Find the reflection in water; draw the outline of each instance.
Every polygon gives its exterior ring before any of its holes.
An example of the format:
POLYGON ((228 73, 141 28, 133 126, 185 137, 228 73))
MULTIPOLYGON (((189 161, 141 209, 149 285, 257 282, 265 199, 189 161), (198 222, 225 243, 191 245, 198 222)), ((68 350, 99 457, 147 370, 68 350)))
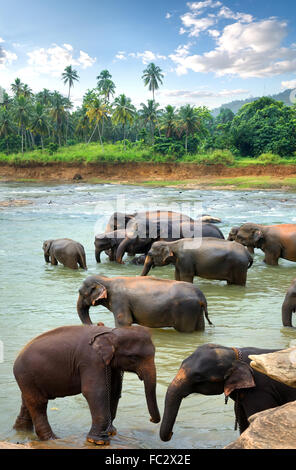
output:
MULTIPOLYGON (((88 406, 82 395, 62 398, 49 402, 48 411, 49 420, 55 433, 60 437, 59 441, 42 444, 38 442, 35 434, 17 433, 11 428, 20 408, 20 393, 12 372, 12 365, 19 350, 32 338, 50 329, 65 325, 80 324, 76 309, 78 290, 85 278, 92 274, 113 276, 122 275, 139 275, 143 267, 126 263, 122 265, 108 262, 104 254, 102 264, 96 264, 94 254, 94 234, 103 231, 118 196, 125 197, 129 210, 133 211, 146 204, 161 203, 163 207, 176 209, 176 204, 201 202, 201 212, 222 218, 222 224, 218 224, 226 237, 232 226, 249 221, 268 224, 279 223, 296 223, 295 208, 296 194, 276 191, 211 191, 189 190, 180 192, 172 188, 147 189, 133 186, 76 184, 72 185, 46 185, 20 183, 0 184, 0 200, 11 198, 27 199, 35 203, 21 207, 2 207, 0 211, 1 228, 0 257, 0 286, 2 297, 0 312, 0 339, 4 344, 4 362, 0 364, 0 439, 15 442, 27 442, 33 440, 34 446, 67 447, 81 447, 90 446, 84 441, 91 423, 88 406), (85 248, 89 271, 73 271, 62 266, 51 266, 44 262, 42 247, 43 239, 68 237, 80 241, 85 248)), ((223 282, 195 278, 195 282, 207 297, 210 318, 214 326, 206 325, 206 331, 183 335, 170 328, 150 329, 156 348, 156 362, 158 378, 157 393, 161 415, 167 386, 175 375, 182 361, 200 345, 208 342, 237 347, 251 346, 271 348, 286 348, 296 337, 295 330, 281 327, 281 306, 286 290, 295 276, 296 264, 281 260, 278 268, 262 264, 263 253, 256 249, 254 263, 248 274, 247 287, 228 286, 223 282)), ((158 437, 160 424, 150 423, 142 382, 133 374, 127 372, 124 376, 123 391, 115 423, 119 434, 111 440, 113 448, 221 448, 238 437, 238 431, 234 431, 234 414, 231 399, 225 407, 224 396, 210 396, 192 395, 183 401, 177 419, 172 440, 164 444, 158 437)), ((93 322, 103 321, 107 326, 114 327, 113 314, 100 306, 89 310, 93 322)), ((151 270, 152 276, 173 279, 175 269, 170 266, 151 270)))

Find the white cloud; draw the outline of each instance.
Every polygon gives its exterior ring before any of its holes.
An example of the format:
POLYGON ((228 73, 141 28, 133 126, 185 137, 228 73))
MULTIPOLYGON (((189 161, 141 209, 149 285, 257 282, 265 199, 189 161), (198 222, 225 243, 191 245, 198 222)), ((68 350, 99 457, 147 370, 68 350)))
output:
POLYGON ((199 14, 205 9, 208 8, 216 8, 222 5, 223 4, 219 1, 207 0, 203 1, 195 2, 188 2, 187 5, 189 8, 199 14))
POLYGON ((65 67, 69 65, 76 66, 80 66, 84 69, 90 67, 95 63, 96 59, 91 57, 85 52, 80 50, 79 58, 74 57, 73 47, 69 44, 64 44, 61 46, 54 44, 48 48, 39 48, 27 53, 28 57, 28 64, 32 70, 32 73, 47 74, 54 76, 59 76, 63 71, 65 67))
POLYGON ((282 81, 281 84, 282 88, 285 89, 295 89, 296 87, 296 79, 288 81, 282 81))
POLYGON ((253 20, 253 16, 252 15, 239 12, 238 13, 234 13, 230 8, 223 6, 218 13, 218 17, 223 17, 227 19, 233 19, 238 20, 242 22, 246 22, 247 23, 252 21, 253 20))
POLYGON ((147 50, 143 52, 135 52, 137 53, 132 52, 128 54, 130 57, 138 59, 141 59, 143 64, 148 64, 148 63, 158 59, 159 60, 165 60, 167 59, 166 56, 162 55, 157 53, 158 54, 156 54, 151 51, 147 50))
POLYGON ((176 64, 176 73, 180 75, 188 72, 188 70, 205 73, 212 72, 219 76, 222 76, 227 74, 239 76, 243 78, 256 77, 264 77, 276 75, 283 73, 296 72, 296 49, 293 47, 282 47, 282 42, 287 34, 287 23, 274 18, 264 20, 250 23, 236 22, 226 26, 219 37, 217 37, 217 47, 203 54, 189 54, 188 49, 186 54, 180 54, 179 47, 174 53, 169 56, 176 64))
POLYGON ((213 98, 230 96, 235 95, 244 95, 249 93, 249 90, 241 89, 223 90, 216 92, 203 89, 205 90, 197 90, 193 91, 187 90, 160 90, 158 93, 167 97, 176 97, 184 99, 205 98, 203 97, 209 98, 213 98))
POLYGON ((221 33, 219 33, 221 32, 215 29, 211 30, 208 30, 209 35, 213 37, 214 38, 215 38, 219 37, 221 33))
POLYGON ((13 64, 11 63, 17 60, 17 58, 18 58, 16 54, 6 50, 1 46, 0 47, 0 69, 2 70, 7 67, 7 66, 13 64))
POLYGON ((125 51, 118 51, 118 52, 115 56, 116 59, 121 60, 125 60, 127 59, 125 51))
POLYGON ((5 42, 3 38, 0 37, 0 43, 1 43, 5 42))
POLYGON ((185 32, 189 32, 189 36, 198 37, 200 33, 201 32, 206 30, 216 22, 214 18, 211 17, 197 18, 196 15, 189 12, 181 16, 181 20, 185 28, 181 27, 180 31, 180 34, 184 34, 185 32))
POLYGON ((168 12, 167 12, 165 16, 166 19, 170 19, 172 15, 168 12))

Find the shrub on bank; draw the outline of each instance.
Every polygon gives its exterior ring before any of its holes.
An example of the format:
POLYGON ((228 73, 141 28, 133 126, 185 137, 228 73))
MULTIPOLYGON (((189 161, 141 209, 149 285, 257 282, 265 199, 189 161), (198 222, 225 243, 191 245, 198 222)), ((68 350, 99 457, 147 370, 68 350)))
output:
POLYGON ((279 155, 269 152, 267 153, 263 153, 258 156, 257 160, 265 164, 276 164, 280 163, 281 159, 281 158, 279 155))

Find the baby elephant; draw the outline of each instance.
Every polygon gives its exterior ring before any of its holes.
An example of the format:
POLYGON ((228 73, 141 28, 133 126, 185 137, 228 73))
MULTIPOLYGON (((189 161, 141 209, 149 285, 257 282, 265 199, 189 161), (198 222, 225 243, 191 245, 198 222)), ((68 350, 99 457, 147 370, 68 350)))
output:
POLYGON ((47 417, 47 408, 48 400, 82 393, 87 400, 92 418, 92 425, 87 437, 88 441, 96 444, 105 445, 109 443, 109 436, 117 433, 112 424, 115 418, 118 404, 121 394, 123 371, 135 372, 140 380, 144 380, 146 399, 152 422, 157 423, 161 420, 156 399, 156 370, 154 361, 155 349, 148 329, 138 326, 117 329, 94 325, 62 326, 47 332, 30 341, 20 352, 14 364, 13 372, 22 394, 22 406, 13 428, 19 430, 32 430, 34 424, 36 433, 40 440, 57 439, 50 426, 47 417))
POLYGON ((48 240, 44 241, 43 246, 44 253, 44 257, 46 262, 51 262, 52 265, 57 265, 59 261, 62 264, 66 267, 73 269, 78 269, 78 265, 79 266, 87 271, 85 251, 83 246, 80 243, 68 238, 61 238, 63 239, 48 240))

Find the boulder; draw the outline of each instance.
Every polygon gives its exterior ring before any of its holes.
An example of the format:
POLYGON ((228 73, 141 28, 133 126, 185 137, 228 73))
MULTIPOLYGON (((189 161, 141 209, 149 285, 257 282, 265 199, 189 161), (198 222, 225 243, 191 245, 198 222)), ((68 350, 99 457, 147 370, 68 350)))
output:
POLYGON ((273 379, 284 383, 289 386, 296 388, 296 347, 291 347, 291 348, 267 354, 253 355, 248 356, 251 360, 250 366, 256 370, 262 373, 267 375, 273 379))
POLYGON ((250 425, 240 436, 237 440, 226 446, 225 449, 296 449, 296 401, 294 401, 284 405, 257 413, 249 417, 250 425))

